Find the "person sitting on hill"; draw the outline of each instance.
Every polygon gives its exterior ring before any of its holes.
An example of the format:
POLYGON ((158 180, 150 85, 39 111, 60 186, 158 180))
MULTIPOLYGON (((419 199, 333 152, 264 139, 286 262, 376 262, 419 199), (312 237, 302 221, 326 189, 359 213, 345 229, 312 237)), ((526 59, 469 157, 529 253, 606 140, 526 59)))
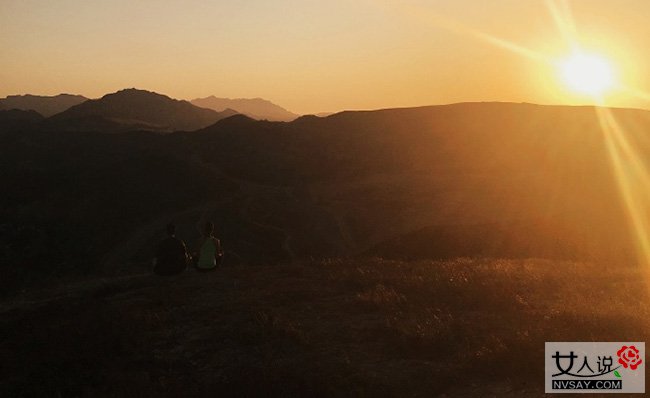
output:
POLYGON ((189 256, 185 243, 175 235, 175 225, 170 223, 166 228, 168 236, 163 240, 159 244, 156 251, 156 255, 154 261, 154 273, 161 275, 167 276, 179 274, 185 270, 188 264, 189 256))
POLYGON ((195 264, 198 271, 208 271, 216 269, 219 264, 220 264, 223 257, 223 251, 221 247, 220 240, 213 236, 214 226, 212 222, 207 222, 204 229, 202 238, 198 248, 198 255, 195 254, 195 258, 198 258, 195 264))

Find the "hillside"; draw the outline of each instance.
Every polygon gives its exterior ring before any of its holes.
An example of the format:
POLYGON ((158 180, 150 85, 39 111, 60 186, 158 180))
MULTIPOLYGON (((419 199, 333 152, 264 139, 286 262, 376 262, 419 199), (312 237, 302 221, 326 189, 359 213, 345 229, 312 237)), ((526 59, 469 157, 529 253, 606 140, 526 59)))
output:
POLYGON ((0 99, 0 110, 9 110, 13 109, 26 110, 32 110, 46 117, 48 117, 64 111, 71 107, 82 103, 89 99, 80 95, 61 94, 54 96, 41 96, 29 95, 15 95, 0 99))
POLYGON ((227 109, 233 109, 239 113, 244 114, 252 118, 260 120, 279 121, 291 121, 295 119, 299 116, 267 100, 260 98, 240 98, 236 99, 224 98, 220 98, 213 96, 202 98, 198 98, 191 101, 191 103, 197 106, 210 109, 221 112, 227 109))
POLYGON ((18 128, 23 128, 31 126, 43 120, 43 116, 35 111, 31 110, 26 110, 13 109, 9 110, 0 110, 0 130, 10 130, 18 128))
POLYGON ((500 103, 476 103, 429 107, 341 113, 324 118, 302 117, 290 123, 259 121, 238 114, 201 130, 163 135, 143 132, 113 135, 50 131, 25 131, 0 133, 0 184, 10 188, 0 199, 0 223, 7 249, 0 251, 5 269, 5 294, 45 272, 127 272, 133 263, 150 261, 152 249, 169 221, 176 222, 180 236, 192 243, 198 238, 198 224, 212 219, 234 264, 282 264, 313 258, 380 255, 385 258, 410 260, 455 258, 459 256, 525 258, 533 257, 607 264, 613 261, 635 264, 637 257, 634 235, 598 113, 604 111, 614 118, 638 157, 633 159, 648 167, 650 115, 647 111, 500 103))
POLYGON ((0 385, 0 396, 116 396, 125 397, 228 396, 473 397, 477 396, 538 397, 543 395, 544 341, 648 341, 648 291, 645 286, 646 273, 612 264, 593 273, 593 264, 536 260, 460 260, 441 262, 395 262, 376 260, 335 260, 274 267, 227 267, 212 274, 189 273, 169 279, 146 275, 60 282, 54 290, 26 292, 0 305, 0 325, 3 331, 0 350, 4 362, 0 385))
POLYGON ((231 110, 219 112, 197 107, 186 101, 179 101, 163 95, 143 90, 131 89, 125 89, 112 94, 108 94, 99 99, 86 101, 48 119, 47 123, 50 130, 115 132, 141 130, 164 132, 196 130, 212 124, 219 120, 237 113, 231 110))
POLYGON ((0 129, 0 185, 7 188, 0 197, 0 330, 0 356, 5 359, 0 384, 1 396, 340 396, 541 396, 544 341, 645 341, 648 328, 648 272, 638 265, 637 246, 621 187, 644 187, 635 179, 618 180, 617 169, 650 167, 649 111, 500 103, 475 103, 444 106, 341 113, 324 118, 303 116, 290 123, 259 121, 238 114, 196 131, 165 134, 142 131, 113 134, 21 127, 0 129), (154 277, 149 270, 153 251, 168 222, 176 223, 178 235, 195 250, 201 224, 213 220, 225 249, 225 267, 212 274, 187 273, 171 279, 154 277), (612 141, 626 149, 614 165, 612 141))
MULTIPOLYGON (((345 112, 325 118, 303 117, 289 124, 265 123, 216 124, 199 132, 196 147, 209 162, 238 178, 266 184, 300 188, 300 201, 314 204, 330 214, 339 226, 335 244, 343 245, 354 252, 365 252, 379 245, 388 248, 381 255, 416 258, 435 258, 462 255, 498 255, 501 249, 513 256, 524 256, 595 259, 624 257, 634 259, 635 250, 619 186, 597 110, 592 107, 570 107, 499 103, 472 103, 442 106, 362 112, 345 112), (412 238, 419 230, 423 233, 419 248, 413 243, 406 252, 393 244, 403 237, 412 238), (454 250, 443 244, 430 248, 432 242, 457 242, 454 250), (485 230, 500 231, 496 234, 486 234, 485 230)), ((615 109, 606 111, 614 118, 646 167, 650 149, 646 138, 650 123, 650 113, 646 111, 615 109)), ((288 228, 302 228, 281 220, 278 207, 265 210, 288 228)), ((322 238, 332 241, 330 233, 322 238)), ((304 236, 305 230, 294 235, 304 236)))

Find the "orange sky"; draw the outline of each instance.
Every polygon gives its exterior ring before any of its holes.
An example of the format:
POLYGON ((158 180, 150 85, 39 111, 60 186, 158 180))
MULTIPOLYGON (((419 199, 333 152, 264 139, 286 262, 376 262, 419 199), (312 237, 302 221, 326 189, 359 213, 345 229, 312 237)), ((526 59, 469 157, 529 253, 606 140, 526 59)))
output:
POLYGON ((512 0, 474 1, 452 0, 243 0, 239 1, 177 0, 0 0, 0 96, 27 93, 49 95, 65 92, 95 97, 127 87, 138 87, 185 99, 207 96, 266 98, 299 113, 436 104, 466 101, 521 101, 541 103, 583 103, 591 100, 573 95, 559 83, 552 62, 570 52, 570 41, 606 57, 617 67, 620 83, 628 89, 615 91, 606 99, 608 105, 650 108, 649 82, 644 71, 650 70, 650 23, 650 2, 643 0, 582 0, 578 1, 512 0), (561 30, 551 10, 565 22, 561 30))

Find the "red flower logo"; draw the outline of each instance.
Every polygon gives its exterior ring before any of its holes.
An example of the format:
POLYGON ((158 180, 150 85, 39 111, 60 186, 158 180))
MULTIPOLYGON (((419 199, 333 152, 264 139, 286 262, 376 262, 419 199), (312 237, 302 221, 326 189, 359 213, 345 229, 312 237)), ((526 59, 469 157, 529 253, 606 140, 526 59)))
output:
POLYGON ((642 364, 642 359, 640 358, 639 351, 635 346, 623 346, 617 353, 618 357, 619 357, 618 361, 624 368, 628 368, 628 365, 631 370, 636 370, 638 366, 642 364))

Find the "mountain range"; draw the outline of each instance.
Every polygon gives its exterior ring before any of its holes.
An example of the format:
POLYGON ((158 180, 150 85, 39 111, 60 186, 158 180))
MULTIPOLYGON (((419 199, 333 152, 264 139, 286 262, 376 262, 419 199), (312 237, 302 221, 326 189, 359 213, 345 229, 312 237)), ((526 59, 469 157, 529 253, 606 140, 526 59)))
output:
MULTIPOLYGON (((535 369, 524 377, 527 386, 534 385, 544 357, 541 343, 578 325, 577 335, 591 336, 596 331, 604 342, 618 337, 623 323, 630 331, 645 330, 647 322, 637 302, 643 297, 645 267, 635 267, 642 218, 647 214, 645 172, 650 166, 650 111, 505 103, 466 103, 441 106, 340 113, 326 117, 304 116, 290 122, 259 121, 238 113, 192 132, 124 131, 128 124, 115 123, 120 135, 70 129, 65 122, 79 123, 76 113, 57 126, 34 111, 0 111, 0 292, 3 302, 3 363, 2 396, 92 395, 141 396, 232 395, 313 396, 314 386, 328 386, 322 395, 425 396, 433 391, 451 396, 485 396, 485 380, 521 369, 535 369), (225 252, 223 263, 212 275, 190 271, 172 278, 152 276, 152 258, 170 222, 191 251, 200 251, 205 221, 212 221, 225 252), (469 390, 448 390, 450 362, 462 364, 451 370, 464 382, 471 373, 477 380, 469 390), (511 359, 523 351, 531 354, 513 365, 511 359), (431 381, 409 390, 417 378, 431 381), (607 297, 607 288, 627 293, 607 297)), ((119 113, 99 100, 80 115, 98 114, 160 125, 162 106, 148 106, 148 100, 160 101, 173 110, 183 107, 182 116, 197 114, 195 108, 152 93, 129 91, 112 95, 137 109, 119 113)), ((497 396, 538 396, 542 393, 501 384, 491 391, 497 396)))
POLYGON ((238 112, 229 109, 219 112, 195 106, 186 101, 172 99, 167 96, 143 90, 133 89, 125 89, 112 94, 108 94, 99 99, 85 101, 47 119, 46 123, 49 129, 84 131, 108 131, 119 132, 135 130, 143 130, 160 132, 185 131, 200 129, 238 112))
POLYGON ((61 94, 54 96, 40 96, 26 94, 28 95, 15 95, 0 99, 0 110, 10 110, 14 109, 25 110, 34 110, 45 117, 49 117, 86 101, 89 98, 79 95, 61 94))
MULTIPOLYGON (((213 220, 231 263, 272 264, 312 257, 371 256, 432 259, 464 256, 529 257, 615 261, 634 259, 636 254, 625 205, 611 159, 611 149, 601 127, 603 111, 614 119, 645 168, 650 158, 650 111, 505 103, 466 103, 452 105, 339 113, 323 118, 307 115, 290 122, 257 121, 244 115, 234 115, 208 125, 210 118, 192 122, 203 129, 167 134, 139 131, 108 135, 57 127, 51 120, 23 114, 12 116, 25 122, 0 128, 0 186, 7 187, 0 199, 0 226, 5 225, 9 235, 32 245, 28 261, 7 249, 0 263, 11 264, 20 261, 43 267, 114 267, 148 259, 167 222, 176 222, 179 234, 191 242, 198 238, 197 225, 206 220, 213 220), (41 258, 36 246, 48 242, 41 258)), ((130 106, 152 110, 146 99, 172 104, 213 117, 213 112, 151 93, 128 90, 108 97, 111 101, 136 96, 143 102, 130 106)), ((69 122, 86 113, 87 107, 72 107, 69 122)), ((101 99, 89 104, 100 109, 106 106, 101 99)), ((145 116, 128 114, 131 120, 146 121, 145 116)))
MULTIPOLYGON (((214 96, 203 98, 198 98, 190 102, 197 107, 210 109, 225 115, 240 113, 259 120, 282 121, 291 121, 299 116, 267 100, 260 98, 242 98, 236 99, 218 98, 214 96)), ((138 106, 137 99, 115 98, 108 94, 109 98, 105 99, 104 103, 112 102, 112 104, 107 104, 102 111, 96 109, 91 111, 92 117, 88 116, 86 122, 80 124, 79 129, 92 129, 93 124, 97 130, 106 130, 111 126, 115 129, 118 125, 129 126, 133 128, 145 128, 153 126, 156 130, 167 129, 157 120, 150 120, 155 118, 139 116, 133 119, 131 114, 125 114, 124 110, 115 109, 117 102, 125 104, 133 103, 138 106), (96 120, 98 115, 105 119, 100 121, 96 120)), ((0 98, 0 110, 33 110, 47 118, 63 112, 74 106, 81 104, 89 99, 80 95, 61 94, 54 96, 42 96, 26 94, 9 96, 5 98, 0 98)), ((131 89, 143 94, 147 91, 131 89)), ((125 94, 124 90, 113 94, 125 94)), ((82 113, 89 112, 87 108, 82 113)), ((175 126, 174 122, 169 126, 175 126)), ((156 102, 152 99, 151 104, 156 102)))

